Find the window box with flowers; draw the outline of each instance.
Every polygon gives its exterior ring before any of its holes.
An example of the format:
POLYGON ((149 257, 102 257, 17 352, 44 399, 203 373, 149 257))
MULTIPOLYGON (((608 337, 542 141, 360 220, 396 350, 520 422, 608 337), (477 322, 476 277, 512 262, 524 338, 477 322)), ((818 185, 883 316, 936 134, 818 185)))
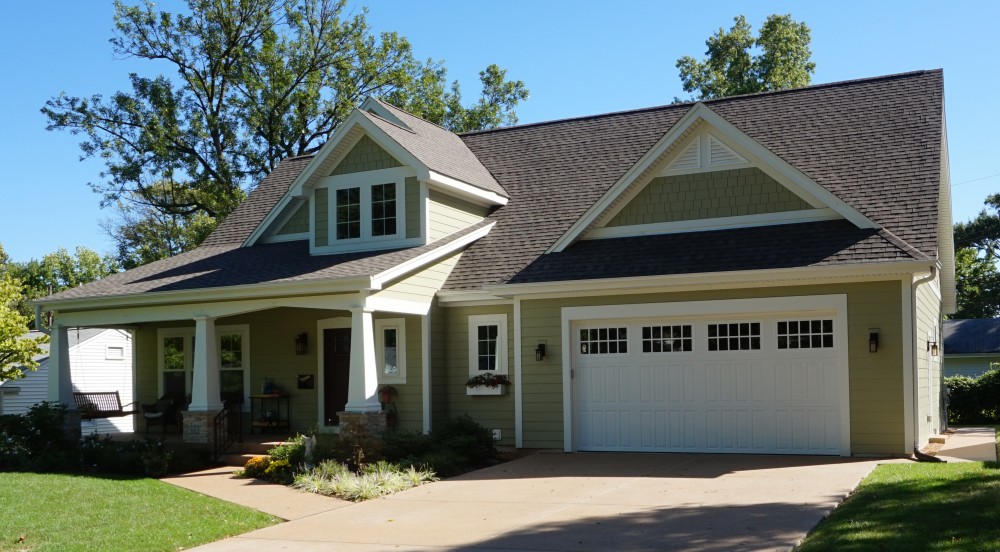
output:
POLYGON ((467 395, 476 396, 504 395, 506 391, 506 386, 511 385, 511 381, 506 374, 483 373, 469 378, 466 383, 467 391, 467 395))

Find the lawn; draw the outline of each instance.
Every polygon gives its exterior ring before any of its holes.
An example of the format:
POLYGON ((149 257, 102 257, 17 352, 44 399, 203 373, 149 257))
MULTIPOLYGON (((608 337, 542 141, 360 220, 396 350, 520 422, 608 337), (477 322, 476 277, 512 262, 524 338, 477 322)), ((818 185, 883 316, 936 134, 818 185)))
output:
POLYGON ((994 461, 967 463, 905 463, 881 465, 863 481, 851 497, 808 535, 796 552, 808 552, 821 550, 854 551, 965 550, 1000 550, 1000 466, 994 461))
POLYGON ((211 498, 152 479, 120 479, 67 475, 23 473, 0 473, 0 551, 174 551, 188 548, 278 523, 279 519, 259 512, 211 498))

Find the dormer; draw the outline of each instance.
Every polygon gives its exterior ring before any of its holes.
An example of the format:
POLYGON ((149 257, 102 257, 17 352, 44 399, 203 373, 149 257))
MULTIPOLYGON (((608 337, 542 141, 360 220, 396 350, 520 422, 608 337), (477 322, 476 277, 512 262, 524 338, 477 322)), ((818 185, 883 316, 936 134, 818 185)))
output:
POLYGON ((507 194, 455 134, 376 100, 369 99, 349 117, 290 186, 287 192, 246 243, 309 240, 311 254, 331 254, 404 248, 428 244, 482 221, 496 207, 507 202, 507 194))

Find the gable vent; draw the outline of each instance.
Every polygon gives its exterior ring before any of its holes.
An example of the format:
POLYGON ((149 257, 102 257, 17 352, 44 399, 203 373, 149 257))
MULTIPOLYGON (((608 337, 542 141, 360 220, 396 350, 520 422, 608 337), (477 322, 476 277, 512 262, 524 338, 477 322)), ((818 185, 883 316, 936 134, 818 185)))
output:
POLYGON ((709 165, 713 167, 729 165, 746 164, 747 160, 722 143, 713 136, 708 136, 709 148, 709 165))
POLYGON ((667 170, 675 171, 682 170, 692 170, 700 168, 700 140, 694 140, 667 168, 667 170))

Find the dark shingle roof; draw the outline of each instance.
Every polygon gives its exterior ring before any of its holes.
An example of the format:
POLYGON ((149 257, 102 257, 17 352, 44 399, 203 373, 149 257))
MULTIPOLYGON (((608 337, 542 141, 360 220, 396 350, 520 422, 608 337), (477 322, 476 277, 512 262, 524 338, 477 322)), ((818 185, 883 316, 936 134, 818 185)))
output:
MULTIPOLYGON (((929 257, 936 258, 938 187, 940 182, 943 99, 942 71, 934 70, 722 99, 705 102, 709 108, 865 215, 929 257)), ((499 223, 489 235, 472 246, 464 255, 445 286, 449 289, 472 289, 509 280, 539 257, 662 136, 691 108, 691 103, 532 125, 462 135, 466 143, 511 195, 511 201, 493 215, 499 223)), ((842 262, 869 262, 867 257, 851 257, 842 262)))
POLYGON ((495 193, 503 197, 509 197, 508 193, 496 180, 458 135, 434 124, 423 120, 380 100, 379 104, 388 110, 412 130, 402 128, 371 113, 362 112, 383 131, 432 170, 467 183, 495 193))
POLYGON ((152 292, 177 291, 245 285, 316 281, 375 275, 421 255, 445 246, 491 223, 485 220, 439 241, 421 247, 384 251, 310 256, 307 241, 285 242, 247 247, 231 246, 202 246, 187 252, 52 295, 44 300, 61 300, 130 295, 152 292))
POLYGON ((910 253, 900 248, 875 229, 860 229, 846 221, 829 221, 793 225, 766 226, 751 228, 579 241, 562 252, 543 255, 507 283, 528 283, 567 280, 579 280, 788 268, 829 266, 848 260, 855 263, 915 260, 910 253), (789 239, 790 232, 794 232, 794 239, 789 239))
POLYGON ((1000 319, 960 319, 945 321, 943 331, 945 355, 958 354, 1000 354, 1000 319))
POLYGON ((284 159, 249 195, 203 243, 203 247, 239 245, 249 236, 286 192, 293 181, 312 159, 311 155, 284 159))

